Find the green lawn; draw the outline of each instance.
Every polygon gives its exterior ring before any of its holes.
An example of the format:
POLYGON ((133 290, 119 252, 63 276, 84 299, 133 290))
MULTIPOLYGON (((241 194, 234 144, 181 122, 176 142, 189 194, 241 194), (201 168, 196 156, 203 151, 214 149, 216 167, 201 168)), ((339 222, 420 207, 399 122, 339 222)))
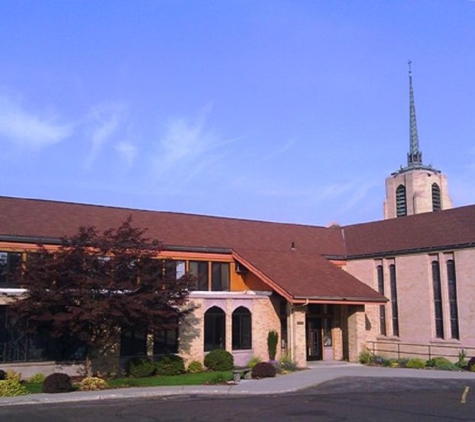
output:
POLYGON ((192 385, 215 384, 225 382, 232 379, 232 371, 225 371, 223 372, 207 372, 169 376, 156 376, 141 378, 120 378, 108 381, 111 388, 149 386, 173 386, 192 385))
MULTIPOLYGON (((129 377, 125 378, 119 378, 108 381, 110 388, 139 387, 166 386, 200 385, 209 384, 218 384, 223 383, 232 379, 232 371, 215 372, 209 371, 211 372, 206 372, 190 374, 190 373, 180 375, 168 376, 156 376, 141 378, 133 378, 129 377)), ((42 383, 25 383, 24 385, 30 394, 42 393, 42 383)))

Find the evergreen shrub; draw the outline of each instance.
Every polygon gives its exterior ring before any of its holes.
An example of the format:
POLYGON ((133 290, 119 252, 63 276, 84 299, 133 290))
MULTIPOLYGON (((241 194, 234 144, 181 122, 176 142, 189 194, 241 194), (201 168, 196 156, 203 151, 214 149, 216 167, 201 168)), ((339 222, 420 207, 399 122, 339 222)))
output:
POLYGON ((225 350, 221 349, 217 349, 209 352, 205 357, 204 361, 204 365, 209 369, 215 371, 227 371, 232 369, 234 365, 234 359, 231 353, 225 350))
POLYGON ((183 358, 177 355, 167 354, 160 357, 155 363, 155 371, 157 375, 176 375, 181 374, 185 372, 185 367, 183 358))
POLYGON ((405 365, 406 368, 415 369, 421 369, 425 368, 426 364, 425 361, 419 358, 412 358, 408 360, 405 365))
POLYGON ((190 373, 198 373, 203 372, 203 368, 204 370, 202 363, 198 361, 192 361, 188 366, 188 367, 187 371, 190 373))
POLYGON ((139 358, 141 357, 136 357, 131 359, 128 363, 128 373, 132 376, 138 378, 146 377, 151 376, 155 373, 155 366, 153 362, 149 359, 145 357, 139 358))

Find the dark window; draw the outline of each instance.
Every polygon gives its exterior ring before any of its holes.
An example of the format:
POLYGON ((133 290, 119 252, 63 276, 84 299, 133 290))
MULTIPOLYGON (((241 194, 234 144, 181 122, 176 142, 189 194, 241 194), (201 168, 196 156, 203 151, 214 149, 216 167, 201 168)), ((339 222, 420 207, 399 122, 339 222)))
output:
POLYGON ((78 340, 66 335, 59 338, 51 338, 45 333, 27 333, 24 327, 20 326, 15 319, 11 317, 6 306, 0 306, 0 362, 22 362, 45 361, 51 360, 60 361, 80 360, 84 359, 86 349, 83 343, 78 340))
POLYGON ((440 269, 439 262, 435 259, 432 263, 432 278, 433 284, 434 306, 435 325, 436 333, 436 338, 444 338, 443 316, 442 297, 441 286, 440 269))
POLYGON ((154 341, 153 354, 156 355, 172 353, 178 353, 178 328, 174 329, 166 329, 160 330, 155 332, 154 337, 154 341))
POLYGON ((406 189, 404 185, 399 185, 396 190, 396 211, 397 217, 407 216, 407 206, 406 193, 406 189))
POLYGON ((250 311, 246 308, 240 307, 233 312, 232 317, 232 348, 235 350, 252 349, 252 319, 250 311))
MULTIPOLYGON (((379 308, 380 331, 381 335, 385 336, 387 335, 386 330, 386 306, 384 305, 380 305, 379 308)), ((384 273, 382 264, 377 266, 378 288, 378 292, 384 295, 384 273)))
POLYGON ((16 287, 16 273, 21 267, 22 256, 21 253, 0 251, 0 287, 16 287))
POLYGON ((216 349, 225 349, 225 315, 224 311, 217 307, 213 307, 205 312, 204 319, 204 350, 208 351, 216 349))
POLYGON ((196 278, 196 290, 201 291, 209 291, 208 285, 208 281, 209 277, 208 272, 208 262, 204 261, 191 261, 189 264, 189 270, 192 275, 196 278))
POLYGON ((397 291, 396 272, 396 268, 394 264, 389 265, 390 284, 391 296, 392 319, 393 335, 395 336, 399 336, 399 330, 398 307, 397 291))
POLYGON ((440 188, 436 183, 432 183, 432 205, 433 211, 436 211, 441 210, 441 199, 440 188))
POLYGON ((229 263, 220 263, 212 262, 212 291, 229 291, 229 283, 230 269, 229 263))
POLYGON ((141 356, 147 354, 147 330, 144 328, 122 328, 121 332, 120 349, 120 357, 131 356, 141 356))
POLYGON ((450 320, 451 334, 451 338, 455 339, 459 339, 459 331, 458 312, 457 297, 456 278, 455 263, 452 259, 447 261, 448 292, 449 300, 450 320))
POLYGON ((185 261, 166 260, 164 263, 165 270, 165 274, 167 278, 172 280, 176 279, 180 279, 185 273, 185 265, 186 265, 185 261))

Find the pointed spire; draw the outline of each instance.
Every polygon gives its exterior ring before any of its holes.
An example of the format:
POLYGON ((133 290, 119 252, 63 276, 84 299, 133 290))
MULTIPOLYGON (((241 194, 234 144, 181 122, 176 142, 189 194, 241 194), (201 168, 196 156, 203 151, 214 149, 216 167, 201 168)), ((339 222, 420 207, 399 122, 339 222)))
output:
POLYGON ((422 165, 422 153, 419 149, 419 144, 417 126, 415 106, 413 90, 412 79, 412 70, 411 66, 412 62, 410 61, 408 62, 409 70, 409 77, 410 99, 410 147, 408 155, 408 166, 413 167, 422 165))

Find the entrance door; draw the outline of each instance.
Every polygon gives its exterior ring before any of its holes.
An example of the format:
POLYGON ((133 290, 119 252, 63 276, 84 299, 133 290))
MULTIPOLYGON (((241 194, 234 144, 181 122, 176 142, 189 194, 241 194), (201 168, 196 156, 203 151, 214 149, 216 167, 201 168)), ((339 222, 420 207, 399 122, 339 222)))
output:
POLYGON ((322 360, 322 320, 319 318, 307 318, 306 325, 306 341, 307 359, 308 361, 317 360, 322 360))

